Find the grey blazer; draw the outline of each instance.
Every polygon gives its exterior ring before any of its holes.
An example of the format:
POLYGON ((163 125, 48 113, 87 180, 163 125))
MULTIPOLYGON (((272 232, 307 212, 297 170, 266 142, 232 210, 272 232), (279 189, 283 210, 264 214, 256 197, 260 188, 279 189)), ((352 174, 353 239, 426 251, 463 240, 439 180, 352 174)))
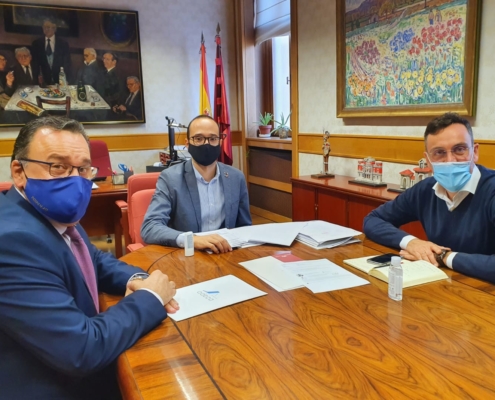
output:
MULTIPOLYGON (((195 232, 201 232, 201 212, 198 188, 191 160, 184 163, 179 164, 165 170, 160 174, 155 192, 141 228, 141 235, 144 242, 150 244, 155 244, 176 247, 176 240, 179 234, 189 231, 195 232)), ((243 174, 237 169, 219 162, 220 176, 220 183, 224 192, 225 228, 233 228, 252 224, 249 207, 249 202, 246 183, 243 174)))

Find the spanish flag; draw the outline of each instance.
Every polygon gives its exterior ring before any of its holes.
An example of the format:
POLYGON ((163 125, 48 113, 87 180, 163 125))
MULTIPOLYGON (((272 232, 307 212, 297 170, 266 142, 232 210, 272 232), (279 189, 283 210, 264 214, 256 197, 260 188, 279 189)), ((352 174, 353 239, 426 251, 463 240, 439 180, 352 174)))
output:
POLYGON ((206 63, 206 56, 205 58, 206 51, 205 49, 203 33, 202 32, 201 39, 201 46, 200 51, 201 55, 200 68, 200 87, 199 91, 200 95, 199 108, 199 114, 203 114, 207 115, 212 116, 210 101, 209 96, 208 79, 206 63))

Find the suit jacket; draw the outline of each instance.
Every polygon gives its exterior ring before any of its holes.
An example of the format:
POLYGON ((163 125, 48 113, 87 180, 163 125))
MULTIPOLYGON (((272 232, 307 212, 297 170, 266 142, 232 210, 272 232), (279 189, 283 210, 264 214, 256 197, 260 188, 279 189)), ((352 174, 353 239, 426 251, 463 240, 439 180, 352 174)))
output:
MULTIPOLYGON (((53 55, 53 62, 51 68, 48 62, 45 51, 46 47, 46 43, 45 36, 37 39, 32 42, 32 53, 33 57, 41 68, 45 84, 51 85, 54 84, 59 83, 59 76, 60 68, 63 67, 66 75, 67 82, 71 81, 71 64, 70 51, 68 43, 57 35, 55 38, 55 45, 53 55)), ((39 71, 35 73, 38 75, 39 71)))
POLYGON ((120 80, 116 72, 116 68, 114 68, 107 72, 105 69, 103 73, 104 77, 104 91, 103 96, 106 102, 111 106, 113 106, 117 104, 124 91, 123 82, 124 81, 120 80))
MULTIPOLYGON (((2 359, 0 366, 0 377, 1 397, 8 399, 100 399, 115 398, 115 361, 118 355, 134 344, 139 338, 156 326, 166 317, 165 309, 152 293, 140 290, 128 296, 105 312, 97 314, 78 264, 68 245, 50 222, 34 209, 15 189, 11 188, 8 192, 0 192, 0 307, 0 352, 2 359)), ((109 293, 123 295, 128 280, 134 273, 143 271, 117 260, 110 254, 99 251, 90 243, 83 229, 78 227, 89 249, 94 266, 99 290, 109 293)))
MULTIPOLYGON (((177 247, 176 240, 178 235, 186 231, 201 232, 201 211, 198 187, 191 160, 184 163, 175 165, 165 170, 160 174, 155 192, 146 214, 141 230, 141 235, 145 243, 177 247)), ((237 169, 219 162, 220 176, 220 183, 224 191, 225 228, 233 228, 252 224, 249 207, 249 202, 246 184, 243 174, 237 169)))
POLYGON ((81 79, 85 85, 90 85, 97 91, 100 96, 103 96, 104 92, 104 80, 103 71, 100 67, 97 60, 89 65, 85 65, 79 69, 77 76, 77 80, 76 84, 78 84, 81 79))
POLYGON ((12 95, 15 91, 14 87, 15 85, 15 80, 12 87, 7 86, 6 77, 7 72, 1 71, 0 74, 0 94, 4 93, 8 96, 12 96, 12 95))
POLYGON ((142 101, 142 90, 139 90, 134 97, 134 98, 130 104, 126 104, 126 102, 130 94, 131 93, 127 93, 122 99, 121 105, 122 103, 126 108, 126 113, 135 116, 138 120, 142 120, 143 116, 142 101))
POLYGON ((32 77, 25 73, 24 67, 22 67, 18 62, 14 67, 14 85, 17 89, 18 86, 23 86, 38 85, 39 66, 34 59, 30 62, 30 66, 32 77))

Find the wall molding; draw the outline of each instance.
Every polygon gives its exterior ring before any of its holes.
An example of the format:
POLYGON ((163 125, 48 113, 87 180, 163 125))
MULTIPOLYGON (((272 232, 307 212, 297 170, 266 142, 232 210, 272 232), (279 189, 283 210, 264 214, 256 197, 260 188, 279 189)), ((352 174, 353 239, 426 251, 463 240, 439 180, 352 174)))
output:
MULTIPOLYGON (((151 134, 147 133, 141 133, 137 134, 116 135, 90 136, 90 138, 102 140, 106 142, 110 152, 123 151, 133 151, 152 150, 163 149, 169 145, 168 134, 164 133, 155 133, 151 134)), ((7 139, 0 139, 0 157, 11 157, 15 140, 15 138, 11 138, 7 139)), ((232 146, 242 146, 242 131, 232 131, 232 146)), ((182 132, 175 135, 175 144, 185 144, 186 132, 182 132)))
MULTIPOLYGON (((331 134, 330 139, 331 151, 330 156, 349 158, 363 158, 367 156, 372 156, 377 160, 402 164, 416 164, 419 159, 423 157, 424 147, 424 142, 423 137, 391 136, 340 134, 331 134)), ((298 153, 305 153, 318 155, 322 155, 322 148, 323 139, 321 133, 301 133, 298 137, 298 153)), ((495 141, 489 140, 475 140, 479 145, 479 163, 489 168, 495 169, 495 141)))

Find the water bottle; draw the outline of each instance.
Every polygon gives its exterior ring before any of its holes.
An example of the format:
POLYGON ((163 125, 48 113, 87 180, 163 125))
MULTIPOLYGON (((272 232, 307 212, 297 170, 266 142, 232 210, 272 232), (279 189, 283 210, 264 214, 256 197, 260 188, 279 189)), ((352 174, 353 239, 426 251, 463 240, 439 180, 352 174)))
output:
POLYGON ((40 88, 45 88, 44 80, 41 67, 40 68, 38 76, 38 83, 40 88))
POLYGON ((389 297, 393 300, 398 301, 402 300, 403 278, 403 270, 401 264, 401 257, 391 257, 391 263, 389 267, 388 280, 388 293, 389 297))
POLYGON ((66 75, 64 71, 63 67, 60 68, 59 77, 59 84, 60 90, 64 92, 64 94, 67 90, 67 84, 66 75))
POLYGON ((85 86, 82 80, 79 80, 77 87, 77 99, 80 101, 87 101, 87 95, 86 91, 85 86))

